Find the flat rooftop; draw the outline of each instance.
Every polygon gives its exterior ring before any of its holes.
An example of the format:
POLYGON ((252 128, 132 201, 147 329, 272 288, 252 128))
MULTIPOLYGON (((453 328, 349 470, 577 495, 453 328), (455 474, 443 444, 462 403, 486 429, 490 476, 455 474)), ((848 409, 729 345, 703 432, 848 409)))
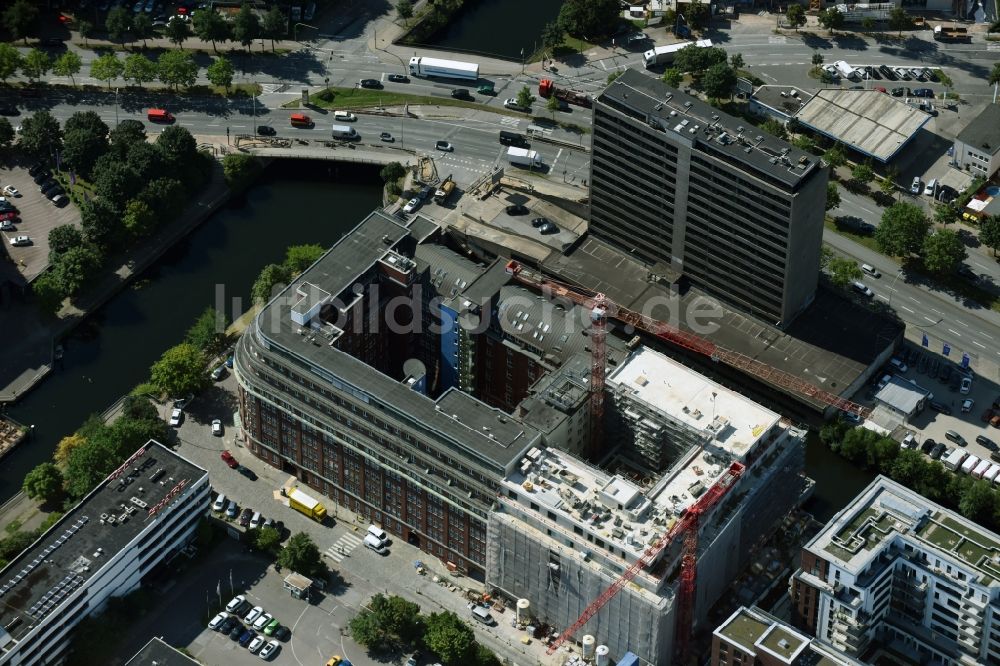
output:
POLYGON ((757 102, 787 116, 794 116, 813 95, 805 90, 793 86, 777 85, 764 85, 755 89, 752 94, 752 99, 757 102))
POLYGON ((712 633, 738 648, 742 651, 759 657, 761 652, 766 652, 777 662, 802 666, 852 666, 862 664, 821 641, 801 633, 784 622, 754 606, 750 608, 740 607, 712 633))
POLYGON ((822 89, 805 104, 796 116, 797 120, 816 131, 843 143, 857 151, 886 163, 899 152, 932 117, 912 107, 886 94, 873 90, 847 90, 839 89, 822 89))
POLYGON ((124 665, 127 666, 200 666, 201 662, 194 660, 166 643, 161 639, 156 637, 151 640, 124 665))
MULTIPOLYGON (((387 259, 402 259, 403 246, 413 242, 408 227, 376 210, 351 231, 347 233, 317 261, 262 310, 252 331, 297 360, 335 377, 337 384, 372 407, 386 411, 433 437, 447 439, 456 453, 464 454, 473 462, 489 462, 505 470, 539 436, 538 432, 513 420, 500 411, 459 391, 448 391, 436 401, 381 373, 364 362, 329 344, 338 332, 327 325, 315 329, 297 324, 291 316, 305 284, 331 294, 334 307, 343 307, 358 298, 356 287, 373 282, 377 263, 387 259), (489 431, 468 426, 491 422, 489 431)), ((447 280, 463 280, 477 271, 464 265, 447 280)), ((487 269, 479 277, 496 274, 487 269)), ((467 286, 473 287, 479 280, 474 278, 467 286)), ((425 261, 431 256, 421 251, 425 261)), ((411 262, 415 271, 419 262, 411 262)))
POLYGON ((0 571, 0 627, 4 627, 13 639, 18 640, 52 613, 101 569, 105 561, 127 546, 149 523, 151 510, 177 486, 190 487, 207 475, 206 471, 151 439, 118 475, 109 477, 67 513, 32 545, 0 571))
POLYGON ((883 476, 879 476, 846 507, 833 518, 805 547, 823 558, 836 560, 841 567, 855 573, 859 572, 894 539, 901 538, 925 551, 950 560, 967 571, 973 580, 984 586, 1000 585, 1000 536, 937 504, 883 476))
POLYGON ((680 136, 686 142, 693 141, 697 150, 739 165, 746 170, 769 178, 789 189, 794 189, 821 169, 818 158, 700 100, 647 75, 631 69, 627 69, 600 94, 596 101, 663 132, 680 136))
POLYGON ((929 391, 918 386, 915 381, 905 379, 893 374, 888 382, 875 396, 875 400, 906 414, 912 414, 920 404, 929 395, 929 391))
POLYGON ((984 152, 992 154, 1000 151, 1000 107, 996 104, 987 104, 981 113, 972 120, 957 136, 957 140, 984 152))
MULTIPOLYGON (((695 332, 682 314, 691 312, 701 304, 710 304, 718 316, 716 329, 699 333, 715 344, 781 369, 832 393, 844 394, 888 346, 892 345, 902 334, 902 324, 852 302, 821 287, 814 302, 787 329, 783 330, 731 308, 693 287, 677 296, 640 262, 598 239, 587 238, 569 254, 554 256, 542 264, 542 270, 560 280, 604 294, 619 304, 659 319, 674 322, 684 331, 695 332)), ((788 394, 819 411, 827 406, 803 395, 788 394)), ((609 330, 618 329, 617 323, 609 322, 609 330)))

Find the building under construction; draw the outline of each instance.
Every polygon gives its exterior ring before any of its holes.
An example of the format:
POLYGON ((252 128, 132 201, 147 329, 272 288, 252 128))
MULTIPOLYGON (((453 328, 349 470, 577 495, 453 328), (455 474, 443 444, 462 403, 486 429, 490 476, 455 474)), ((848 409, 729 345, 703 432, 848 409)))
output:
MULTIPOLYGON (((534 615, 561 631, 572 623, 652 545, 672 531, 677 521, 737 462, 746 470, 711 512, 701 517, 697 538, 698 567, 707 573, 696 578, 693 621, 697 623, 735 578, 751 549, 800 498, 803 490, 804 433, 787 426, 776 414, 651 349, 639 346, 607 376, 609 431, 615 444, 597 466, 554 448, 531 448, 503 482, 496 510, 488 522, 487 581, 513 598, 526 599, 534 615)), ((682 538, 667 544, 581 628, 576 638, 605 645, 613 656, 631 650, 652 663, 670 663, 675 651, 674 633, 678 622, 678 581, 682 538)))

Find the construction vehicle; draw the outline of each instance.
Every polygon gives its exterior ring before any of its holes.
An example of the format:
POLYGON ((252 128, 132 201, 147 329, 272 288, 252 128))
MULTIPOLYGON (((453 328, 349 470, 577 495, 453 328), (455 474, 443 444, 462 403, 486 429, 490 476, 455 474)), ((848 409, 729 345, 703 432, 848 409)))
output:
POLYGON ((942 25, 938 25, 933 28, 933 36, 936 41, 945 42, 967 42, 971 41, 971 37, 968 33, 967 29, 963 27, 949 27, 942 25))
POLYGON ((288 494, 289 504, 290 508, 298 511, 321 524, 326 519, 327 512, 324 506, 317 500, 296 488, 288 494))
POLYGON ((589 95, 580 92, 558 87, 551 79, 542 79, 539 84, 538 89, 539 94, 544 98, 548 98, 553 96, 568 103, 587 108, 591 108, 592 104, 592 100, 589 95))
POLYGON ((455 188, 455 184, 452 178, 452 175, 449 175, 435 192, 434 197, 434 201, 439 204, 442 204, 446 202, 455 188))

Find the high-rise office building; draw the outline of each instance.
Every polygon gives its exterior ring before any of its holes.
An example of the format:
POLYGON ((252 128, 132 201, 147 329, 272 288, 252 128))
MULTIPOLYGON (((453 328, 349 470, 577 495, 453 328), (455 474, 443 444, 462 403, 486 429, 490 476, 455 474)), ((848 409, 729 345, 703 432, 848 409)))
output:
POLYGON ((812 302, 817 285, 828 174, 817 158, 749 124, 642 73, 627 70, 595 100, 592 161, 590 232, 649 264, 654 272, 675 277, 682 274, 699 286, 759 318, 785 327, 812 302))
POLYGON ((891 663, 954 664, 1000 664, 1000 535, 988 531, 895 482, 880 475, 802 549, 800 568, 792 577, 792 595, 797 623, 820 639, 868 663, 878 663, 881 651, 892 655, 891 663))

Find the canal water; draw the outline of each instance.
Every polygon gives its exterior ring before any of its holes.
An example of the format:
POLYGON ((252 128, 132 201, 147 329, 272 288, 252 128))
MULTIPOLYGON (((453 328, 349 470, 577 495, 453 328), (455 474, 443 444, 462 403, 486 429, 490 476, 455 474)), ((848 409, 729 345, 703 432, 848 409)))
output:
POLYGON ((34 436, 4 458, 0 467, 0 502, 6 501, 20 489, 25 474, 36 465, 50 459, 60 438, 73 432, 90 414, 101 412, 147 377, 151 366, 166 349, 182 341, 184 334, 204 308, 216 305, 217 293, 221 294, 228 316, 234 319, 233 298, 242 298, 243 310, 248 309, 250 288, 264 264, 282 262, 287 245, 314 243, 328 247, 381 203, 381 187, 376 168, 352 166, 339 168, 324 163, 283 160, 274 163, 244 199, 215 214, 141 276, 135 288, 126 288, 78 329, 65 343, 63 368, 52 373, 19 402, 8 408, 8 414, 23 424, 34 425, 34 436))
POLYGON ((557 18, 564 0, 466 0, 464 6, 448 25, 428 40, 427 45, 449 50, 479 54, 519 61, 541 47, 540 37, 544 26, 557 18))

